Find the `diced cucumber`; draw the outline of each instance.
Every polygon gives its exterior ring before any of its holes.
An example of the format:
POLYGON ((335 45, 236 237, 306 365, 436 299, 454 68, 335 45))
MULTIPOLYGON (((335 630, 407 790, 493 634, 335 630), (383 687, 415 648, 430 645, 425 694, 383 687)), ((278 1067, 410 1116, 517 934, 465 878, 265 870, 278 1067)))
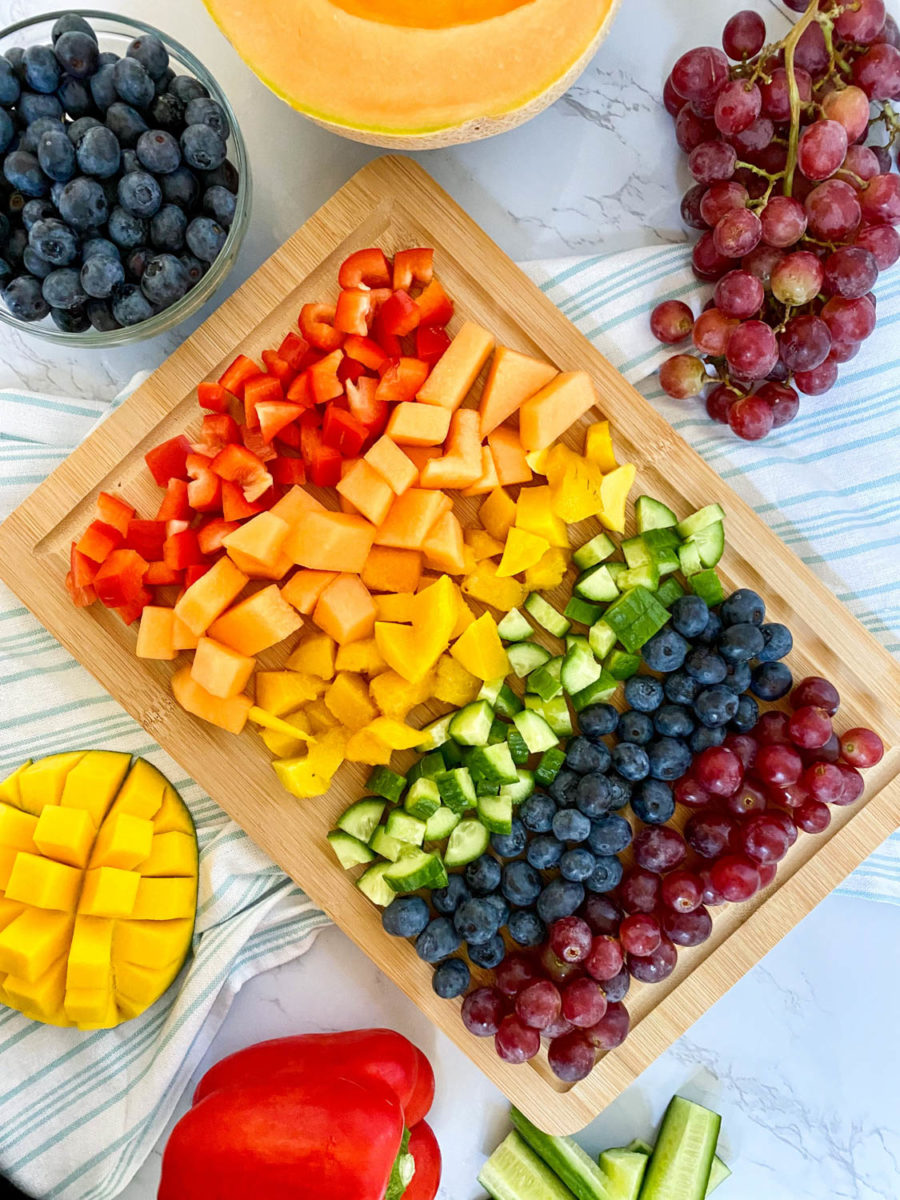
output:
POLYGON ((605 611, 603 620, 614 629, 619 639, 628 651, 635 652, 669 621, 669 612, 655 598, 652 592, 643 587, 639 586, 627 591, 605 611))
POLYGON ((399 893, 409 893, 424 888, 439 888, 447 885, 447 873, 443 862, 437 853, 409 847, 402 851, 399 859, 388 867, 384 874, 384 880, 393 891, 399 893))
POLYGON ((526 708, 541 715, 555 734, 559 737, 568 737, 573 731, 571 717, 565 696, 561 695, 548 701, 543 700, 536 696, 526 696, 526 708))
POLYGON ((674 527, 649 529, 640 535, 644 543, 653 554, 667 548, 677 549, 682 540, 674 527))
POLYGON ((583 599, 596 602, 607 602, 615 599, 620 589, 619 585, 614 581, 609 565, 601 564, 591 568, 578 577, 574 586, 574 593, 583 599))
POLYGON ((592 625, 588 637, 590 649, 598 659, 604 658, 615 646, 617 639, 617 634, 605 620, 601 619, 592 625))
POLYGON ((502 678, 484 682, 475 700, 481 701, 484 700, 493 707, 505 679, 502 678))
POLYGON ((501 795, 480 797, 477 806, 478 817, 487 830, 492 833, 505 834, 511 833, 513 804, 510 795, 501 795))
POLYGON ((581 647, 585 649, 589 649, 589 643, 588 638, 584 635, 571 633, 566 635, 565 639, 565 645, 567 654, 573 647, 581 647))
POLYGON ((445 769, 446 765, 440 751, 432 751, 418 759, 409 769, 407 773, 407 784, 411 785, 421 778, 433 778, 445 769))
POLYGON ((515 726, 510 726, 507 735, 507 741, 513 762, 517 765, 526 765, 530 756, 530 752, 524 740, 518 730, 515 726))
POLYGON ((722 522, 716 522, 705 527, 686 541, 685 546, 694 546, 698 552, 703 568, 713 568, 720 560, 724 552, 725 541, 724 526, 722 522))
POLYGON ((704 600, 708 606, 712 607, 722 602, 725 594, 721 581, 715 569, 707 569, 690 577, 689 584, 693 592, 704 600))
POLYGON ((426 842, 435 842, 442 841, 449 837, 453 830, 460 822, 460 815, 447 806, 441 805, 426 821, 426 827, 425 838, 426 842))
POLYGON ((608 671, 604 669, 598 679, 582 690, 571 696, 572 705, 577 713, 592 704, 607 702, 615 693, 618 687, 618 680, 608 671))
POLYGON ((356 880, 356 886, 375 904, 380 907, 385 907, 392 902, 396 894, 384 879, 385 872, 394 864, 390 862, 375 862, 356 880))
POLYGON ((516 1132, 511 1132, 488 1159, 478 1176, 478 1181, 493 1200, 573 1200, 573 1194, 541 1159, 516 1132))
POLYGON ((655 598, 666 608, 670 608, 677 598, 685 594, 684 589, 678 581, 671 578, 667 578, 661 582, 655 594, 655 598))
POLYGON ((513 721, 531 753, 540 753, 552 747, 556 747, 559 740, 543 716, 527 708, 521 712, 514 715, 513 721))
POLYGON ((497 627, 497 631, 501 638, 507 641, 517 642, 531 638, 534 633, 533 627, 524 615, 517 608, 513 608, 502 618, 497 627))
POLYGON ((342 868, 348 869, 359 864, 371 862, 375 857, 375 853, 363 842, 342 830, 333 830, 327 835, 327 839, 342 868))
POLYGON ((548 787, 555 779, 566 760, 566 754, 555 745, 544 752, 534 773, 535 782, 542 787, 548 787))
POLYGON ((500 796, 509 797, 514 807, 530 796, 535 791, 535 776, 533 772, 523 767, 517 767, 517 779, 515 783, 504 784, 500 790, 500 796))
POLYGON ((670 508, 660 501, 646 495, 642 495, 636 500, 634 505, 636 522, 640 533, 650 529, 671 527, 677 525, 677 518, 670 508))
POLYGON ((569 619, 574 622, 590 626, 600 617, 602 609, 598 606, 573 595, 570 599, 564 611, 564 615, 569 619))
POLYGON ((369 775, 366 786, 368 791, 393 803, 399 801, 408 782, 405 777, 385 766, 376 766, 369 775))
POLYGON ((544 647, 533 643, 521 642, 510 645, 507 649, 507 653, 511 668, 518 678, 523 678, 551 659, 550 652, 544 647))
POLYGON ((488 744, 491 745, 506 741, 509 726, 506 722, 495 716, 492 722, 488 740, 488 744))
POLYGON ((655 564, 660 577, 672 574, 680 569, 680 561, 677 552, 674 548, 663 548, 655 552, 655 564))
POLYGON ((356 802, 347 808, 338 819, 337 827, 362 842, 368 843, 384 812, 385 804, 382 799, 367 798, 356 802))
POLYGON ((494 785, 516 782, 516 766, 507 741, 489 746, 474 748, 471 752, 468 761, 469 770, 473 777, 478 776, 494 785))
POLYGON ((449 738, 449 726, 454 714, 448 713, 427 725, 420 730, 422 738, 416 749, 422 752, 428 752, 442 746, 449 738))
POLYGON ((410 845, 420 846, 424 843, 425 831, 425 821, 400 809, 396 809, 389 813, 385 825, 385 830, 388 835, 410 845))
POLYGON ((560 678, 564 691, 570 695, 580 692, 600 678, 602 670, 601 664, 597 662, 586 641, 582 645, 572 645, 564 658, 560 678))
POLYGON ((498 785, 487 780, 483 777, 479 775, 473 775, 476 788, 476 809, 477 807, 477 802, 484 797, 489 797, 498 795, 500 789, 498 785))
POLYGON ((669 1104, 660 1130, 655 1148, 650 1158, 641 1192, 641 1200, 703 1200, 707 1190, 721 1122, 719 1114, 676 1095, 669 1104))
POLYGON ((584 571, 608 558, 615 550, 615 544, 606 533, 601 532, 584 544, 573 553, 573 563, 580 571, 584 571))
POLYGON ((505 681, 496 699, 495 706, 496 713, 502 716, 510 718, 518 711, 522 709, 522 703, 517 695, 505 681))
POLYGON ((627 563, 618 561, 614 561, 606 564, 612 578, 618 587, 618 580, 624 572, 629 569, 627 563))
POLYGON ((713 1160, 709 1181, 706 1194, 708 1196, 728 1178, 733 1174, 730 1169, 717 1154, 713 1160))
POLYGON ((692 540, 684 543, 679 547, 678 552, 680 567, 683 574, 688 577, 701 571, 703 567, 698 546, 692 540))
POLYGON ((404 809, 413 816, 425 821, 439 808, 441 803, 439 789, 433 777, 427 777, 423 776, 415 780, 409 788, 404 799, 404 809))
POLYGON ((385 825, 378 825, 372 835, 369 845, 374 853, 391 862, 397 861, 406 843, 388 834, 385 825))
POLYGON ((717 522, 724 522, 726 514, 724 510, 717 502, 699 510, 677 524, 676 528, 680 537, 688 539, 703 529, 717 522))
POLYGON ((440 752, 446 768, 449 770, 464 764, 464 748, 454 740, 450 739, 441 746, 440 752))
POLYGON ((621 574, 618 581, 619 587, 624 591, 638 587, 644 588, 651 592, 657 589, 659 582, 659 570, 655 562, 648 562, 637 567, 631 568, 621 574))
POLYGON ((476 798, 475 788, 470 773, 466 767, 461 766, 447 770, 435 779, 441 796, 442 802, 455 811, 461 813, 475 806, 476 798))
POLYGON ((570 1137, 562 1137, 545 1134, 534 1125, 514 1106, 510 1113, 512 1124, 517 1132, 579 1200, 613 1200, 604 1175, 597 1163, 570 1137))
POLYGON ((622 542, 621 547, 626 562, 629 568, 634 568, 654 561, 655 555, 651 550, 644 538, 639 534, 622 542))
POLYGON ((450 722, 449 731, 451 738, 459 744, 469 746, 482 746, 487 744, 494 715, 492 706, 485 700, 476 700, 460 709, 450 722))
POLYGON ((562 638, 570 627, 570 622, 564 617, 538 593, 534 592, 525 599, 524 607, 534 620, 553 636, 562 638))
POLYGON ((629 1151, 623 1148, 616 1148, 602 1152, 599 1157, 599 1166, 607 1180, 610 1193, 615 1200, 638 1200, 648 1161, 647 1155, 634 1151, 629 1151))
POLYGON ((621 681, 630 678, 637 673, 641 665, 642 660, 640 655, 632 654, 622 650, 614 649, 607 658, 604 664, 605 668, 614 679, 621 681))
POLYGON ((444 863, 449 868, 463 866, 477 858, 487 850, 489 843, 489 831, 479 819, 467 818, 459 822, 449 835, 449 840, 444 855, 444 863))
POLYGON ((561 674, 562 665, 564 660, 562 655, 551 659, 528 676, 526 684, 527 691, 535 694, 544 699, 551 699, 562 691, 561 674))

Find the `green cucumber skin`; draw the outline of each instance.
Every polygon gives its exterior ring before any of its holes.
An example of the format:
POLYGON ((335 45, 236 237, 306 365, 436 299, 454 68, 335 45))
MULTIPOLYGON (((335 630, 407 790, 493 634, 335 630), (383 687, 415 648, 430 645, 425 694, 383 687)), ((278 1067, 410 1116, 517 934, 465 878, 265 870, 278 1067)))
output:
POLYGON ((525 1141, 541 1158, 578 1200, 615 1200, 608 1187, 608 1182, 600 1168, 572 1138, 563 1138, 545 1134, 534 1125, 514 1106, 510 1114, 514 1128, 525 1141))
POLYGON ((705 1200, 721 1122, 719 1114, 676 1095, 669 1104, 660 1129, 655 1148, 649 1162, 639 1200, 705 1200), (696 1146, 686 1144, 689 1131, 697 1142, 696 1146))
POLYGON ((573 1194, 519 1135, 514 1130, 497 1148, 485 1164, 478 1176, 478 1182, 494 1200, 578 1200, 573 1194))

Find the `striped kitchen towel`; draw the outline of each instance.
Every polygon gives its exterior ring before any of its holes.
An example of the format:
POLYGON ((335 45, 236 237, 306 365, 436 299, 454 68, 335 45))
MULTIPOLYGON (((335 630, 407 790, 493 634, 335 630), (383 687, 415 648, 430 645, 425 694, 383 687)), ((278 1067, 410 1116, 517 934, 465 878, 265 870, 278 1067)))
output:
MULTIPOLYGON (((116 1031, 88 1034, 40 1027, 0 1009, 0 1167, 41 1197, 65 1200, 106 1200, 122 1190, 149 1151, 243 980, 304 950, 325 919, 103 692, 10 595, 0 589, 0 775, 40 746, 40 754, 91 744, 145 755, 170 777, 193 809, 202 845, 201 901, 194 959, 179 983, 151 1011, 116 1031)), ((697 402, 676 403, 661 394, 654 371, 665 354, 648 335, 647 312, 661 297, 686 297, 698 311, 705 298, 692 276, 685 245, 656 245, 585 260, 528 264, 527 270, 553 300, 798 553, 868 628, 894 652, 900 650, 899 559, 900 427, 893 391, 900 388, 900 356, 894 328, 900 314, 900 279, 888 276, 879 296, 879 331, 857 359, 843 368, 842 385, 826 398, 805 400, 798 420, 757 445, 742 443, 708 420, 697 402)), ((13 508, 88 432, 107 407, 91 400, 0 393, 0 517, 13 508)), ((900 904, 900 836, 895 835, 840 889, 847 894, 900 904)))

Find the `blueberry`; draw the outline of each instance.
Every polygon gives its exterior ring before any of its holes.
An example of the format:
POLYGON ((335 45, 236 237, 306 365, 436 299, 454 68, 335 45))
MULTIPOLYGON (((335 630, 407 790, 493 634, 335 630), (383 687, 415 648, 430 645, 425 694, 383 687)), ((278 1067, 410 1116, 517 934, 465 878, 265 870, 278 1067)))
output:
POLYGON ((20 84, 7 58, 0 58, 0 104, 9 106, 15 104, 19 97, 21 89, 20 84))
POLYGON ((140 281, 150 260, 155 256, 156 252, 150 246, 137 246, 127 251, 125 262, 126 271, 130 279, 134 281, 140 281))
POLYGON ((609 768, 609 751, 603 743, 593 743, 583 736, 579 736, 572 739, 568 744, 566 758, 566 765, 572 770, 582 774, 586 774, 593 771, 603 771, 609 768))
POLYGON ((151 78, 155 80, 163 76, 169 65, 169 54, 160 38, 153 33, 146 33, 131 42, 126 52, 128 57, 137 61, 151 78))
POLYGON ((613 767, 624 778, 632 782, 636 782, 646 778, 649 772, 649 759, 645 750, 640 746, 629 743, 621 743, 614 748, 612 753, 613 767))
POLYGON ((434 963, 448 957, 458 950, 460 944, 460 940, 450 920, 445 917, 438 917, 430 923, 422 933, 416 939, 416 952, 420 958, 429 963, 434 963))
POLYGON ((737 694, 741 694, 749 688, 752 676, 751 668, 748 662, 729 663, 728 672, 722 685, 729 688, 737 694))
POLYGON ((201 177, 204 189, 216 186, 224 186, 228 191, 238 194, 240 178, 236 167, 227 159, 221 165, 214 170, 201 172, 201 177))
POLYGON ((560 841, 577 844, 585 841, 590 833, 590 819, 581 812, 575 809, 560 809, 554 817, 552 827, 553 833, 560 841))
POLYGON ((179 206, 185 209, 190 209, 195 206, 200 195, 200 184, 193 172, 188 168, 182 165, 175 170, 163 176, 160 181, 165 201, 179 206))
POLYGON ((467 945, 467 952, 472 963, 486 969, 492 969, 498 966, 504 960, 506 953, 505 943, 500 933, 497 933, 486 942, 482 944, 467 945))
POLYGON ((82 304, 86 297, 80 281, 79 271, 73 267, 63 267, 51 271, 44 279, 42 283, 42 293, 47 304, 52 308, 70 309, 82 304))
POLYGON ((184 117, 187 126, 202 124, 208 125, 226 142, 232 133, 228 118, 222 105, 210 98, 195 98, 186 105, 184 117))
POLYGON ((102 51, 99 56, 98 63, 98 67, 113 65, 118 62, 121 56, 114 52, 108 51, 102 51))
POLYGON ((170 254, 163 254, 152 257, 148 262, 141 277, 141 286, 144 293, 151 302, 161 308, 168 307, 178 300, 189 290, 190 282, 186 271, 180 260, 170 254))
POLYGON ((539 916, 548 925, 563 917, 573 915, 584 902, 585 890, 582 884, 572 881, 558 878, 551 881, 543 890, 537 900, 537 908, 539 916))
POLYGON ((142 170, 125 173, 119 178, 117 186, 117 196, 119 203, 128 213, 140 218, 149 218, 158 210, 162 202, 162 191, 158 182, 151 174, 142 170))
POLYGON ((201 97, 208 97, 209 93, 206 87, 198 80, 190 76, 182 75, 176 75, 169 84, 168 91, 174 95, 186 105, 192 100, 201 97))
POLYGON ((470 969, 464 960, 457 958, 448 958, 437 966, 432 976, 432 986, 435 993, 442 998, 451 999, 463 994, 468 990, 471 980, 470 969))
POLYGON ((23 227, 17 227, 10 232, 5 248, 5 259, 14 266, 22 262, 24 251, 28 244, 29 235, 23 227))
POLYGON ((109 207, 104 190, 98 181, 81 176, 65 184, 58 201, 59 214, 65 222, 76 230, 83 231, 102 226, 108 219, 109 207))
POLYGON ((29 125, 20 136, 17 149, 25 151, 36 156, 38 152, 41 136, 46 132, 53 131, 66 133, 65 128, 61 120, 54 117, 46 116, 38 118, 29 125))
POLYGON ((181 153, 178 142, 171 133, 160 129, 151 129, 141 134, 136 145, 136 152, 140 161, 145 168, 157 174, 166 174, 176 169, 181 164, 181 153))
POLYGON ((84 307, 86 316, 95 330, 102 332, 109 332, 120 327, 118 322, 112 314, 109 304, 105 301, 92 299, 87 301, 84 307))
POLYGON ((498 929, 502 929, 507 924, 511 910, 509 903, 500 893, 494 893, 483 897, 493 909, 496 915, 498 929))
POLYGON ((746 588, 742 588, 737 590, 724 600, 720 608, 720 616, 725 627, 734 624, 749 623, 758 626, 763 623, 765 616, 765 604, 761 597, 753 590, 746 588))
POLYGON ((125 57, 116 62, 113 68, 116 93, 122 101, 136 109, 148 108, 155 96, 155 87, 152 79, 140 62, 131 57, 125 57))
POLYGON ((86 261, 90 258, 96 256, 102 256, 117 259, 120 257, 118 248, 110 241, 103 237, 94 237, 86 239, 82 244, 82 260, 86 261))
POLYGON ((75 173, 75 151, 67 135, 62 129, 46 131, 41 135, 37 151, 38 161, 45 175, 56 181, 68 181, 75 173))
POLYGON ((675 600, 670 611, 673 628, 686 638, 691 639, 704 630, 709 617, 709 610, 707 604, 701 597, 693 595, 684 595, 675 600))
POLYGON ((53 265, 44 260, 29 244, 25 249, 23 257, 23 263, 26 270, 37 279, 43 279, 55 269, 53 265))
POLYGON ((502 858, 509 859, 518 857, 525 849, 527 842, 527 832, 522 820, 513 817, 511 830, 509 834, 492 833, 491 838, 491 846, 502 858))
POLYGON ((146 241, 147 233, 147 223, 128 212, 120 206, 116 206, 110 213, 108 223, 108 231, 110 239, 118 246, 123 249, 129 249, 146 241))
POLYGON ((161 75, 154 80, 156 93, 157 98, 163 94, 170 94, 168 90, 170 83, 175 79, 175 72, 170 65, 161 75))
POLYGON ((580 812, 593 821, 607 813, 612 805, 612 790, 609 778, 600 771, 582 776, 576 792, 576 806, 580 812))
POLYGON ((544 923, 532 909, 522 909, 512 913, 507 926, 510 937, 518 944, 527 947, 534 947, 543 944, 547 936, 547 930, 544 923))
POLYGON ((558 864, 564 849, 563 843, 551 834, 541 834, 532 839, 528 844, 526 851, 526 857, 529 864, 537 870, 546 870, 550 869, 558 864))
POLYGON ((705 688, 700 692, 694 705, 694 710, 700 722, 704 725, 711 728, 727 724, 736 715, 738 704, 738 696, 730 689, 721 685, 705 688))
POLYGON ((187 272, 191 287, 194 286, 204 275, 209 268, 209 264, 204 263, 191 254, 183 254, 178 257, 187 272))
POLYGON ((89 91, 88 85, 66 74, 61 80, 56 95, 66 114, 73 119, 79 119, 89 114, 93 108, 93 99, 89 91))
POLYGON ((647 641, 640 650, 646 666, 661 673, 667 673, 678 670, 682 665, 690 646, 683 636, 673 628, 665 627, 647 641))
POLYGON ((147 123, 138 111, 128 104, 119 102, 110 104, 106 112, 106 125, 117 137, 121 147, 134 147, 142 133, 148 129, 147 123))
POLYGON ((453 926, 457 934, 471 945, 481 944, 492 938, 499 928, 498 915, 493 906, 483 897, 471 897, 460 904, 453 916, 453 926))
POLYGON ((633 710, 644 713, 649 713, 655 711, 663 701, 664 694, 662 682, 652 676, 639 674, 628 679, 625 683, 624 690, 625 700, 633 710))
POLYGON ((651 777, 660 780, 674 780, 679 778, 690 768, 692 756, 688 746, 682 741, 676 738, 664 736, 651 743, 648 749, 651 777))
POLYGON ((619 725, 618 736, 620 741, 637 745, 645 745, 651 740, 654 734, 653 718, 648 714, 631 710, 623 714, 619 725))
POLYGON ((24 82, 24 48, 19 46, 14 46, 3 52, 4 56, 9 63, 17 79, 20 83, 24 82))
POLYGON ((770 662, 782 659, 790 652, 793 646, 793 639, 790 631, 785 625, 778 623, 765 623, 760 628, 763 638, 763 649, 756 655, 758 662, 770 662))
POLYGON ((115 64, 107 64, 99 67, 98 71, 89 79, 89 89, 95 105, 102 112, 106 112, 117 104, 118 98, 115 82, 115 64))
POLYGON ((77 148, 78 143, 88 130, 95 127, 99 127, 102 124, 94 116, 86 115, 75 120, 67 127, 66 131, 69 138, 73 145, 77 148))
POLYGON ((749 733, 756 725, 759 715, 759 706, 752 696, 743 695, 739 698, 737 710, 731 721, 731 728, 740 733, 749 733))
POLYGON ((207 262, 213 262, 222 249, 227 238, 227 231, 210 217, 200 216, 193 219, 187 227, 185 237, 188 247, 195 256, 207 262))
POLYGON ((99 125, 87 130, 78 143, 77 150, 78 164, 84 174, 106 179, 114 176, 120 167, 121 151, 116 135, 107 127, 99 125))
POLYGON ((536 901, 542 886, 542 880, 536 869, 527 862, 519 860, 506 864, 503 869, 501 886, 503 894, 510 903, 518 907, 528 907, 536 901))
POLYGON ((12 119, 5 109, 0 108, 0 154, 5 154, 13 140, 15 135, 15 127, 12 119))
POLYGON ((627 967, 623 967, 613 978, 603 982, 602 988, 609 1003, 621 1002, 629 992, 631 975, 627 967))
POLYGON ((52 48, 44 45, 30 45, 25 50, 24 57, 25 81, 36 93, 54 93, 59 83, 60 73, 60 65, 52 48))
POLYGON ((49 201, 37 198, 26 201, 21 211, 21 219, 24 227, 28 232, 39 220, 55 217, 55 208, 49 201))
POLYGON ((729 663, 747 662, 756 657, 763 650, 765 643, 762 633, 756 625, 748 623, 737 623, 727 626, 719 637, 717 643, 718 652, 729 663))
POLYGON ((462 874, 450 874, 448 880, 448 884, 444 887, 433 891, 431 895, 432 904, 439 913, 446 916, 452 915, 461 902, 471 896, 462 874))
POLYGON ((72 30, 62 34, 55 42, 55 55, 59 64, 67 74, 77 80, 82 80, 94 74, 98 68, 99 48, 95 37, 82 31, 72 30))
POLYGON ((615 814, 609 814, 593 822, 588 840, 589 847, 597 855, 602 857, 616 855, 625 849, 630 843, 632 839, 632 831, 629 822, 624 818, 615 814))
POLYGON ((750 690, 760 699, 766 701, 773 701, 781 698, 789 692, 793 684, 792 674, 787 666, 779 661, 762 663, 753 669, 750 690))
POLYGON ((165 92, 155 98, 150 108, 150 119, 154 128, 166 131, 173 134, 179 134, 185 123, 184 119, 185 109, 183 102, 170 92, 165 92))
POLYGON ((199 170, 213 170, 221 165, 225 160, 227 152, 225 140, 210 126, 205 124, 187 125, 180 137, 181 150, 185 161, 189 166, 199 170))
POLYGON ((727 731, 725 725, 712 728, 702 726, 698 727, 690 737, 688 743, 692 753, 697 754, 710 747, 721 745, 725 738, 727 731))
POLYGON ((679 671, 667 677, 664 684, 665 697, 674 704, 687 705, 692 704, 700 689, 700 684, 691 676, 684 671, 679 671))
POLYGON ((126 283, 116 288, 113 294, 111 307, 113 315, 121 326, 130 326, 141 322, 153 315, 153 307, 143 294, 137 285, 126 283))
POLYGON ((101 255, 95 255, 84 260, 80 273, 81 285, 86 294, 93 298, 107 299, 112 293, 114 288, 125 280, 125 269, 119 259, 101 255))
POLYGON ((587 890, 594 893, 605 893, 613 890, 620 883, 624 873, 622 864, 616 856, 600 856, 595 861, 595 868, 584 884, 587 890))
POLYGON ((630 798, 632 789, 631 783, 617 774, 610 774, 608 778, 611 796, 611 810, 618 810, 626 806, 630 798))
MULTIPOLYGON (((10 231, 10 224, 9 219, 6 214, 0 211, 0 247, 7 241, 10 231)), ((27 203, 35 203, 34 201, 28 201, 23 208, 27 207, 27 203)), ((43 203, 42 201, 37 201, 36 203, 43 203)))
POLYGON ((557 810, 557 805, 551 797, 542 792, 535 792, 523 802, 519 810, 519 814, 526 829, 533 833, 546 833, 551 830, 553 817, 557 810))
POLYGON ((581 776, 577 773, 564 766, 549 786, 548 791, 560 806, 564 807, 574 804, 577 787, 581 776))
POLYGON ((57 267, 64 267, 74 263, 78 254, 78 237, 68 225, 54 218, 42 218, 33 224, 28 234, 29 245, 46 261, 57 267))
POLYGON ((42 319, 48 315, 49 307, 43 297, 40 281, 29 276, 21 276, 11 280, 3 289, 0 296, 11 314, 17 319, 30 322, 42 319))
POLYGON ((24 150, 15 150, 6 155, 3 164, 4 175, 13 188, 28 196, 36 197, 45 195, 48 190, 47 180, 42 171, 36 156, 24 150))
POLYGON ((703 630, 691 639, 695 644, 706 645, 710 645, 714 643, 719 635, 723 627, 722 621, 717 612, 711 610, 707 624, 703 630))
POLYGON ((96 42, 96 35, 90 24, 81 16, 75 13, 66 13, 56 20, 51 31, 51 39, 54 46, 63 34, 75 31, 86 34, 96 42))
POLYGON ((675 804, 671 787, 661 779, 646 779, 636 790, 632 797, 631 804, 632 810, 637 818, 647 824, 665 824, 675 813, 675 804))
POLYGON ((563 878, 582 883, 588 879, 596 867, 596 860, 594 855, 588 850, 582 847, 578 847, 564 852, 561 857, 559 865, 560 873, 563 878))
POLYGON ((163 204, 157 213, 150 219, 150 241, 157 249, 173 252, 180 250, 184 244, 185 234, 187 227, 187 217, 181 208, 172 204, 163 204))
POLYGON ((688 709, 682 705, 676 704, 665 704, 654 714, 654 725, 656 732, 665 737, 687 738, 695 727, 695 723, 688 709))
POLYGON ((501 879, 501 867, 498 861, 490 855, 484 854, 466 866, 464 874, 466 883, 471 893, 476 896, 485 896, 495 891, 499 887, 501 879))
POLYGON ((578 723, 582 734, 592 740, 596 740, 615 731, 619 720, 619 713, 612 705, 601 703, 591 705, 582 710, 578 716, 578 723))
POLYGON ((428 926, 430 919, 429 909, 425 900, 418 896, 398 896, 382 911, 382 925, 386 932, 392 936, 408 938, 417 936, 428 926))
POLYGON ((685 662, 685 669, 688 674, 704 687, 720 683, 724 680, 727 674, 727 665, 724 659, 709 647, 698 647, 691 651, 685 662))

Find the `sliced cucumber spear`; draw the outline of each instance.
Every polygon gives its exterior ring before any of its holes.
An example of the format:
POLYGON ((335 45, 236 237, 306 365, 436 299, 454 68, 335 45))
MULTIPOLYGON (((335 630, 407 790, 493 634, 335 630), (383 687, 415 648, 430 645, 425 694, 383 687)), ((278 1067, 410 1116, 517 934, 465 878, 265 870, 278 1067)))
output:
POLYGON ((552 1136, 544 1133, 528 1120, 520 1111, 513 1107, 510 1115, 514 1127, 519 1134, 566 1186, 578 1200, 617 1200, 609 1189, 603 1172, 593 1160, 572 1138, 552 1136))
POLYGON ((497 1148, 485 1164, 478 1176, 478 1181, 494 1200, 575 1200, 573 1194, 542 1161, 517 1132, 512 1132, 497 1148))
POLYGON ((676 1095, 668 1106, 654 1151, 651 1155, 640 1196, 642 1200, 705 1200, 721 1122, 719 1114, 676 1095))

